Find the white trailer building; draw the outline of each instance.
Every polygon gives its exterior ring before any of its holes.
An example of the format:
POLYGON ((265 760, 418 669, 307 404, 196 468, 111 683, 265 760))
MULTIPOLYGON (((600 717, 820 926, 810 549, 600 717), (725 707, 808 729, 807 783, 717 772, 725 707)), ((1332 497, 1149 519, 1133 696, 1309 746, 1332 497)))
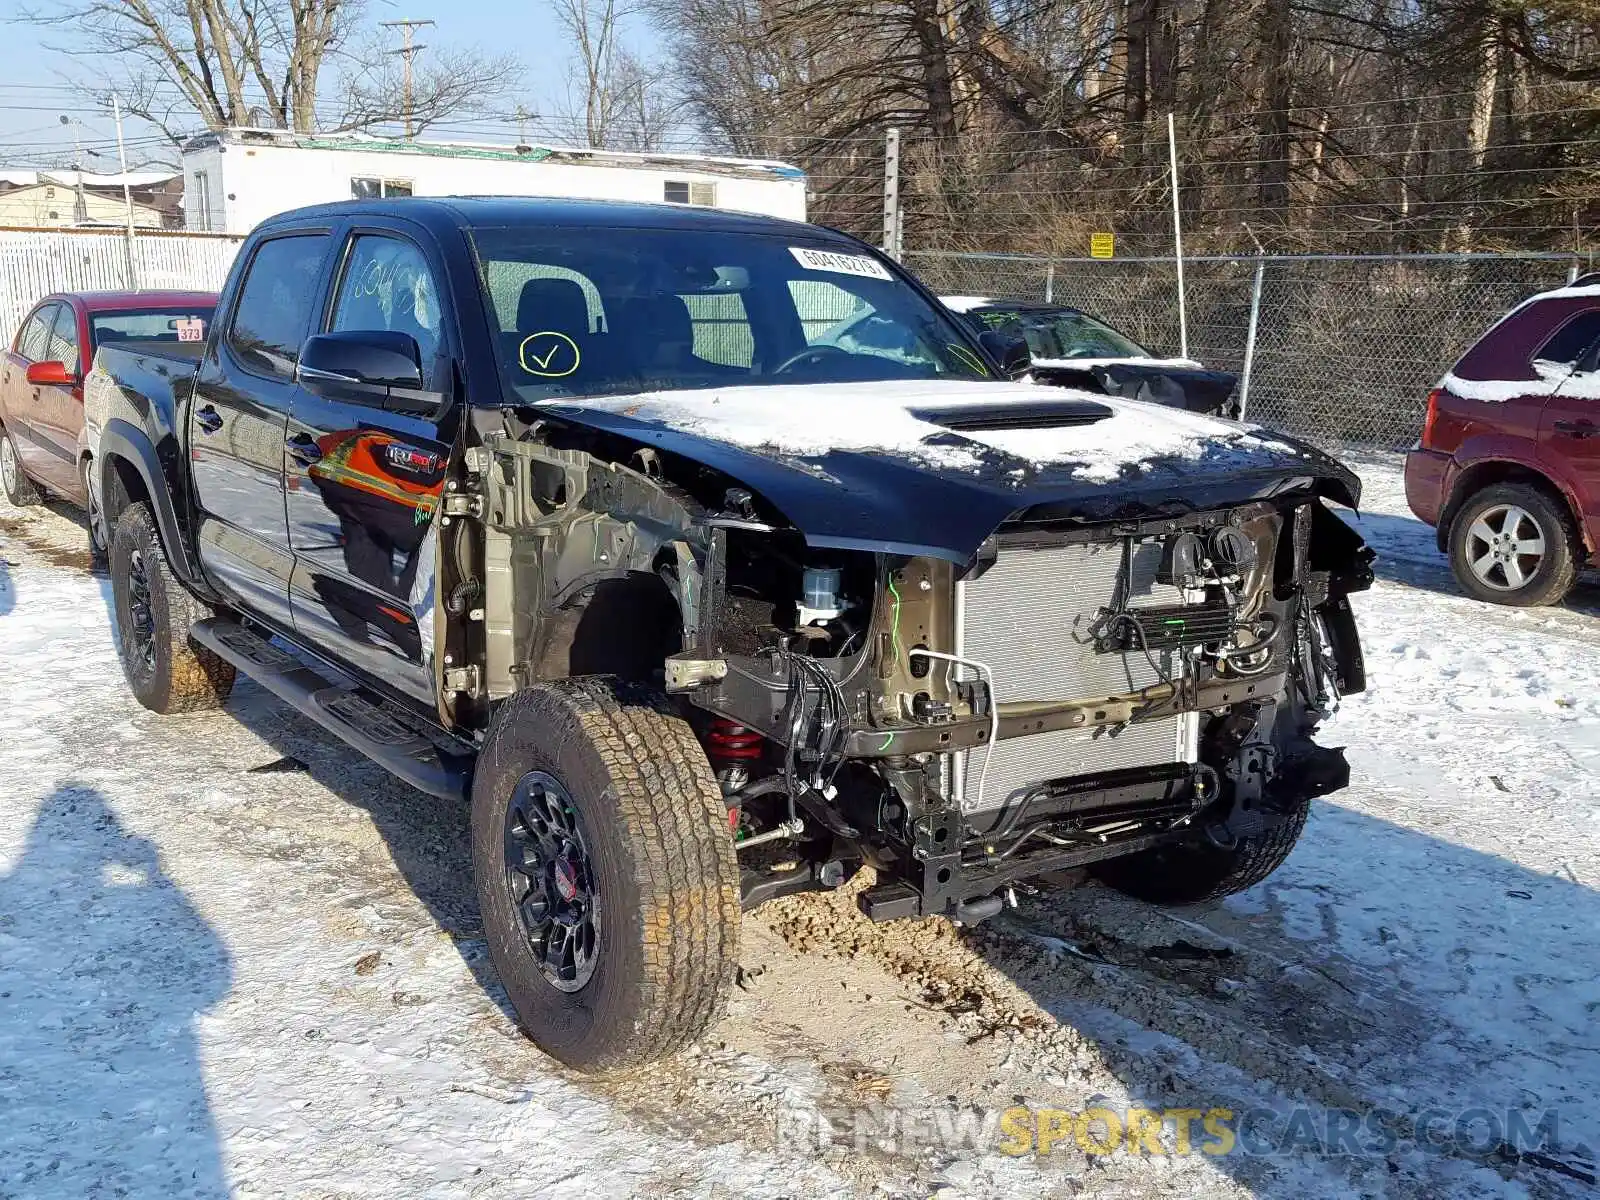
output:
POLYGON ((200 135, 182 147, 186 223, 189 230, 244 234, 266 217, 303 205, 377 196, 516 195, 644 201, 700 205, 805 220, 806 178, 799 168, 776 161, 665 153, 629 153, 552 147, 404 141, 352 135, 303 135, 283 130, 234 128, 200 135))

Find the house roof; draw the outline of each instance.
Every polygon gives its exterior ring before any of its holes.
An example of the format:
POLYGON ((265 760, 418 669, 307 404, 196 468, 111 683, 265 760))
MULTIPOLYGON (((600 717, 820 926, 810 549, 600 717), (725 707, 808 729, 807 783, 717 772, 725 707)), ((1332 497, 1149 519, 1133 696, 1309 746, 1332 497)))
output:
POLYGON ((147 171, 131 171, 126 173, 102 174, 55 168, 36 169, 18 168, 0 168, 0 182, 15 187, 36 186, 42 184, 77 187, 80 179, 84 187, 121 187, 124 183, 133 188, 151 187, 171 180, 179 176, 179 172, 169 170, 147 171))

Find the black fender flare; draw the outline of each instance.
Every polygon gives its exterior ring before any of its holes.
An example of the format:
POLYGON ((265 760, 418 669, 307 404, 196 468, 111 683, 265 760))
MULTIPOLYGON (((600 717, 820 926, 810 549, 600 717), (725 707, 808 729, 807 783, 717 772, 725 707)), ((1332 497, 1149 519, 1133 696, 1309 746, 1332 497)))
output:
POLYGON ((99 474, 102 503, 112 496, 114 460, 121 459, 130 465, 142 481, 146 499, 152 511, 169 564, 182 583, 202 597, 214 602, 220 599, 206 581, 181 529, 170 488, 156 451, 145 431, 121 418, 111 418, 100 433, 98 452, 93 463, 99 474))

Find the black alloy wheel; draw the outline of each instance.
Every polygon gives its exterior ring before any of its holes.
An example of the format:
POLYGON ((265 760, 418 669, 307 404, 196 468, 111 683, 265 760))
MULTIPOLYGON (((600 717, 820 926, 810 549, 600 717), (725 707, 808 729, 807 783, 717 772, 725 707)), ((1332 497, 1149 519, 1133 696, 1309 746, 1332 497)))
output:
POLYGON ((530 771, 518 781, 506 811, 504 844, 506 877, 522 932, 541 973, 552 986, 567 993, 579 991, 589 982, 598 960, 601 906, 594 870, 577 812, 564 785, 544 771, 530 771))
POLYGON ((156 670, 156 652, 155 621, 152 609, 149 573, 143 551, 136 549, 130 553, 127 576, 127 633, 130 643, 126 652, 128 661, 151 673, 156 670))

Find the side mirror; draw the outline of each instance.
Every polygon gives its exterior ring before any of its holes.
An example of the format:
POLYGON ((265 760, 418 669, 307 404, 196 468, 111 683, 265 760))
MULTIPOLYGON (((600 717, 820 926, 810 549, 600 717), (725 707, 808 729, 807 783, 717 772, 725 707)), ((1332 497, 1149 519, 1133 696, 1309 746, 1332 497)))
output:
POLYGON ((375 330, 354 330, 313 335, 303 343, 296 367, 296 379, 308 391, 324 397, 425 416, 435 415, 445 406, 446 396, 440 392, 425 390, 420 349, 414 337, 402 332, 375 330))
POLYGON ((1031 356, 1025 337, 999 330, 985 330, 979 334, 979 341, 990 357, 999 367, 1002 375, 1010 379, 1018 378, 1027 372, 1031 365, 1031 356))
POLYGON ((72 386, 78 383, 76 373, 63 362, 54 360, 47 360, 31 363, 26 370, 26 379, 29 384, 38 385, 57 385, 72 386))

